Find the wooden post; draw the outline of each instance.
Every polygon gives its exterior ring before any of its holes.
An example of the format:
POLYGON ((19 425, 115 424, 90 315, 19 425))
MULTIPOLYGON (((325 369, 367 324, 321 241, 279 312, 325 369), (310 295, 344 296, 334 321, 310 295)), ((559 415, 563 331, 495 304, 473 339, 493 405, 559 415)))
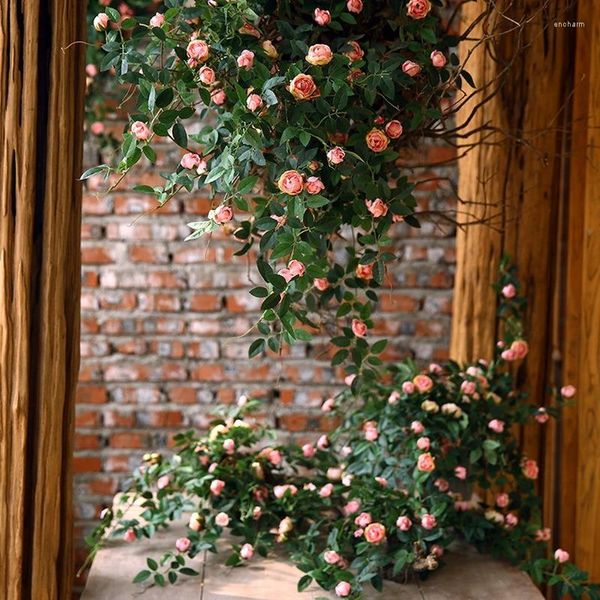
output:
POLYGON ((79 0, 3 0, 0 4, 0 450, 0 597, 4 600, 70 599, 73 563, 71 555, 72 520, 71 469, 74 395, 78 368, 80 271, 80 183, 84 81, 84 53, 81 44, 65 49, 72 42, 85 39, 86 2, 79 0))

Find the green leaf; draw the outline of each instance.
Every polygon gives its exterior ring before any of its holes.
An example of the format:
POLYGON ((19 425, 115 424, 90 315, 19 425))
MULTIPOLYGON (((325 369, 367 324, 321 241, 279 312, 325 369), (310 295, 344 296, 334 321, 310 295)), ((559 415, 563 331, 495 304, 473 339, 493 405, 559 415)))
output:
POLYGON ((149 570, 142 570, 135 576, 132 582, 135 583, 140 583, 144 581, 149 578, 152 574, 149 570))
POLYGON ((173 126, 171 133, 173 139, 177 145, 187 150, 187 134, 185 128, 179 122, 173 126))
POLYGON ((261 305, 261 310, 265 310, 273 308, 279 304, 281 297, 279 293, 273 293, 266 298, 261 305))
POLYGON ((258 180, 258 176, 249 176, 241 180, 238 185, 237 192, 240 194, 247 194, 251 192, 255 185, 258 180))
POLYGON ((252 343, 249 348, 248 354, 250 359, 260 354, 264 349, 265 343, 265 339, 259 338, 252 343))
POLYGON ((110 167, 105 164, 97 166, 87 169, 81 176, 79 180, 82 181, 87 179, 96 174, 100 173, 104 171, 109 171, 110 167))
POLYGON ((312 576, 308 575, 304 575, 298 582, 297 587, 298 592, 302 592, 309 587, 313 580, 312 576))
POLYGON ((268 297, 269 293, 267 289, 263 287, 256 287, 252 289, 249 292, 251 296, 262 298, 268 297))
POLYGON ((147 558, 147 562, 146 560, 148 566, 152 571, 156 571, 158 568, 158 564, 155 560, 151 558, 147 558))

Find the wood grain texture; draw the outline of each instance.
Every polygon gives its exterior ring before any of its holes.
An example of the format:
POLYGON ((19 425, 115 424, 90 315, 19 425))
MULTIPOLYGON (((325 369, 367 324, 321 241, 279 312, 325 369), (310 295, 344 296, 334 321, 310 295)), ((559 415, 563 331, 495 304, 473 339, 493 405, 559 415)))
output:
POLYGON ((74 392, 78 368, 80 186, 77 182, 81 167, 84 72, 84 56, 81 45, 63 51, 71 42, 84 39, 86 3, 79 0, 6 0, 0 3, 0 426, 0 597, 6 600, 70 598, 72 565, 71 550, 71 468, 74 392))

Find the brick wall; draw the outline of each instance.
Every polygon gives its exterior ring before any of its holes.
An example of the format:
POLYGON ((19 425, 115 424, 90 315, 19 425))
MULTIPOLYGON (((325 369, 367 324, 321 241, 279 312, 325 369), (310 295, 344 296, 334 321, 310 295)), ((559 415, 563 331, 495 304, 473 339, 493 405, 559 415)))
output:
MULTIPOLYGON (((189 231, 185 224, 207 214, 210 200, 198 194, 177 198, 161 211, 144 214, 154 208, 153 201, 129 190, 139 183, 154 184, 162 167, 179 161, 179 150, 167 145, 160 148, 157 168, 141 167, 127 181, 127 187, 108 195, 97 193, 102 184, 91 179, 84 194, 82 236, 82 361, 78 396, 75 464, 76 476, 76 536, 81 550, 83 533, 92 525, 101 507, 109 502, 144 450, 166 448, 173 433, 186 428, 204 429, 212 409, 218 402, 231 402, 241 393, 260 393, 271 402, 268 418, 286 435, 298 438, 329 426, 319 409, 323 399, 336 390, 340 373, 333 373, 324 352, 324 339, 296 345, 282 358, 274 356, 248 361, 246 357, 251 337, 242 337, 256 319, 259 301, 246 293, 255 277, 245 258, 232 257, 239 245, 230 237, 216 236, 210 241, 183 242, 189 231)), ((390 339, 388 359, 411 354, 424 361, 445 358, 449 332, 454 253, 453 228, 425 222, 419 231, 400 224, 396 229, 399 260, 390 270, 390 288, 382 293, 377 333, 390 339)), ((424 183, 418 192, 421 210, 443 211, 454 205, 450 183, 441 180, 424 183)), ((436 162, 448 159, 448 151, 434 146, 418 156, 436 162)), ((436 169, 435 175, 454 179, 454 168, 436 169)), ((87 149, 87 163, 98 163, 90 144, 87 149)), ((427 180, 433 175, 422 168, 415 176, 427 180)), ((124 125, 114 122, 112 128, 120 131, 124 125)))

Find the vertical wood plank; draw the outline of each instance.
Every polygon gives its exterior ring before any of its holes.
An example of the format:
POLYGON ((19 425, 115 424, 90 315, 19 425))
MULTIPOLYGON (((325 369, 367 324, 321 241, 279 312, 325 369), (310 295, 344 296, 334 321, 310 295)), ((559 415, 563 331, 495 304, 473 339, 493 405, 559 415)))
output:
POLYGON ((1 497, 0 524, 0 597, 6 600, 61 599, 70 597, 72 565, 71 550, 71 465, 74 391, 78 365, 80 187, 77 181, 81 166, 84 77, 84 55, 81 45, 64 50, 72 42, 84 39, 86 2, 77 0, 6 0, 0 3, 0 490, 1 497))

